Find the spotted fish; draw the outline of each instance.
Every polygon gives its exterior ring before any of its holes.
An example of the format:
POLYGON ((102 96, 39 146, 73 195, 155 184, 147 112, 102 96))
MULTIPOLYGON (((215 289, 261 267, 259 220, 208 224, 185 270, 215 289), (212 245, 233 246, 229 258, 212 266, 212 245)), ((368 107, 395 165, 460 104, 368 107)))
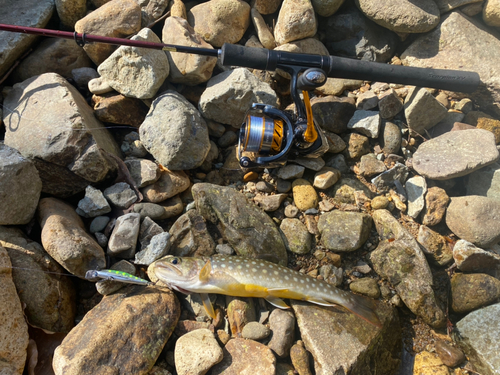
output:
POLYGON ((323 281, 317 280, 306 275, 267 261, 234 256, 227 257, 197 258, 168 256, 153 263, 148 270, 153 272, 159 280, 176 290, 186 294, 195 293, 200 293, 205 309, 210 316, 215 318, 215 313, 207 293, 212 293, 243 297, 258 297, 266 299, 270 304, 283 309, 290 308, 282 299, 290 299, 301 300, 325 306, 332 306, 339 305, 374 325, 380 327, 380 321, 375 313, 372 300, 339 289, 323 281))

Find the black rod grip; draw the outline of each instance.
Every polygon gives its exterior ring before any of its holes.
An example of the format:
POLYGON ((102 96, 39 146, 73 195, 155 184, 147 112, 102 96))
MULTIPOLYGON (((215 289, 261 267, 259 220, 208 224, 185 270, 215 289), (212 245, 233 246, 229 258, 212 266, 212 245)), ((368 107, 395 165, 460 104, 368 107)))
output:
POLYGON ((428 87, 461 92, 473 92, 479 87, 480 77, 476 72, 452 70, 409 67, 330 56, 303 54, 249 47, 231 44, 224 44, 221 49, 221 63, 225 66, 237 66, 263 70, 274 71, 282 65, 291 65, 305 68, 319 68, 325 71, 329 77, 353 79, 412 85, 423 87, 428 87))

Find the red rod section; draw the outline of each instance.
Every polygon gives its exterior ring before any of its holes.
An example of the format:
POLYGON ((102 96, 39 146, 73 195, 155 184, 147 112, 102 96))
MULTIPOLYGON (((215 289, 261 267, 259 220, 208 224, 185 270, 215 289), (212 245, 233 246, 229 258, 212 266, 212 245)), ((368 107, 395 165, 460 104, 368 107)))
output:
POLYGON ((109 37, 80 33, 37 28, 4 24, 0 24, 0 30, 11 32, 22 33, 68 39, 74 39, 78 44, 95 43, 102 43, 154 49, 163 50, 173 52, 189 53, 217 57, 219 53, 219 49, 213 49, 192 47, 159 43, 152 42, 109 37))

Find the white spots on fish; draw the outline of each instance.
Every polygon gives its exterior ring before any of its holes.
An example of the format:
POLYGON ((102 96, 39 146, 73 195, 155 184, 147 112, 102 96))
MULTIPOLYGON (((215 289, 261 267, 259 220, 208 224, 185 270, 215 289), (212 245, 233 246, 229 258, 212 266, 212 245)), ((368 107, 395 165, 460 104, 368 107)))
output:
POLYGON ((253 273, 257 272, 257 269, 256 268, 252 268, 252 272, 255 272, 253 273))
POLYGON ((302 284, 304 284, 304 279, 301 279, 300 282, 302 284))
POLYGON ((279 275, 279 272, 277 271, 272 272, 276 275, 279 275))
POLYGON ((221 264, 222 269, 223 268, 226 268, 226 264, 221 264))
POLYGON ((285 281, 286 280, 289 280, 289 277, 288 276, 284 276, 285 281))
POLYGON ((261 271, 265 274, 266 274, 269 272, 265 269, 264 269, 261 271))
POLYGON ((297 277, 293 277, 293 279, 296 283, 298 281, 297 277))
POLYGON ((237 269, 241 270, 243 268, 241 267, 243 266, 239 265, 238 264, 237 269))

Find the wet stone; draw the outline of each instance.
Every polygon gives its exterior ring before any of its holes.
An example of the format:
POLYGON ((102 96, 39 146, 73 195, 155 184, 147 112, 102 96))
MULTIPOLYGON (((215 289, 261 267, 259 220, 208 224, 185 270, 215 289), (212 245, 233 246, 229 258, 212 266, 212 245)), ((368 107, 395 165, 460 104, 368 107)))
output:
POLYGON ((136 193, 132 190, 128 184, 124 182, 120 182, 105 189, 103 193, 104 197, 116 207, 126 209, 132 205, 137 199, 136 193))
POLYGON ((452 368, 461 365, 466 359, 464 353, 458 348, 450 344, 443 340, 438 340, 435 344, 435 348, 438 355, 442 362, 447 366, 452 368))
POLYGON ((115 257, 130 259, 134 257, 140 226, 140 214, 136 213, 130 213, 121 216, 117 219, 108 244, 108 254, 115 257))
POLYGON ((109 204, 100 190, 88 185, 85 191, 85 197, 79 201, 77 210, 76 211, 79 215, 88 218, 99 216, 111 212, 111 208, 109 204))
POLYGON ((288 356, 294 340, 295 328, 295 315, 290 311, 278 309, 274 309, 270 315, 269 319, 270 329, 272 332, 272 336, 271 340, 268 344, 268 346, 280 358, 288 356))
POLYGON ((243 327, 242 334, 242 338, 247 339, 258 341, 268 337, 271 331, 264 325, 258 322, 249 322, 248 324, 243 327))

